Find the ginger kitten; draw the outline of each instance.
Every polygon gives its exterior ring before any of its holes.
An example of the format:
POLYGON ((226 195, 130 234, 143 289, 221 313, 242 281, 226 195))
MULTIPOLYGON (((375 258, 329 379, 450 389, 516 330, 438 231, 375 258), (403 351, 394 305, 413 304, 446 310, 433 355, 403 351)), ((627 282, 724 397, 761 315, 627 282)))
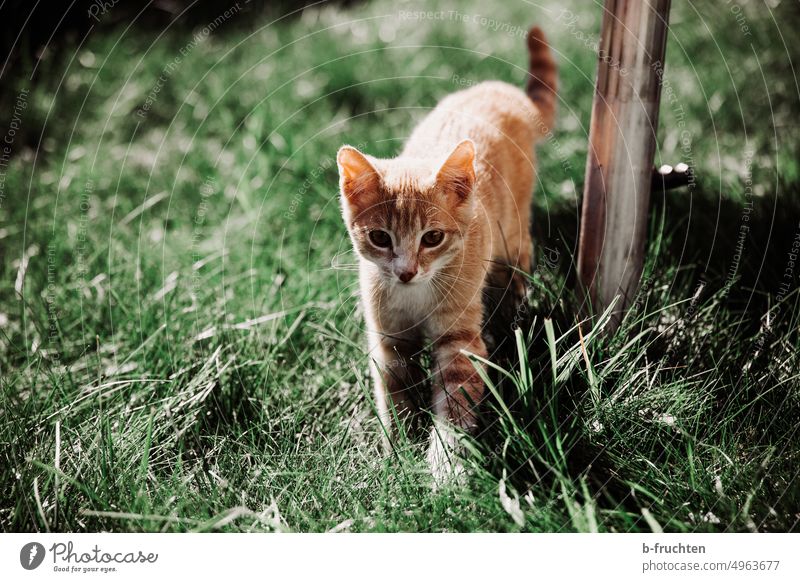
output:
MULTIPOLYGON (((437 478, 459 470, 450 458, 456 437, 450 427, 473 432, 477 425, 477 406, 484 394, 484 384, 465 351, 485 358, 487 354, 481 333, 483 315, 482 292, 488 272, 499 265, 530 272, 532 247, 529 232, 531 197, 535 176, 534 143, 551 129, 555 112, 556 67, 542 31, 535 26, 528 35, 530 74, 526 92, 503 82, 485 82, 446 97, 415 129, 398 158, 376 159, 346 145, 337 152, 343 217, 359 259, 360 288, 366 322, 371 372, 381 419, 390 435, 396 432, 395 419, 403 420, 421 411, 416 392, 425 379, 415 361, 427 341, 432 347, 432 407, 437 419, 431 438, 429 460, 437 478)), ((517 299, 524 299, 525 279, 517 272, 510 281, 517 299)))

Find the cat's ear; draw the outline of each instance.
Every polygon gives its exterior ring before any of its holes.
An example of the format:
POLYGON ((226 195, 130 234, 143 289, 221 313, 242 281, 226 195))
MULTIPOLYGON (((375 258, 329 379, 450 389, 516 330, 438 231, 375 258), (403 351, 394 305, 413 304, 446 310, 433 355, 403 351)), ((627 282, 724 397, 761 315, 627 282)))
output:
POLYGON ((379 175, 366 156, 353 147, 345 145, 340 148, 337 154, 337 161, 340 177, 340 186, 343 197, 351 204, 359 201, 364 195, 376 192, 379 186, 379 175))
POLYGON ((436 180, 446 191, 455 195, 460 202, 465 201, 472 192, 475 180, 474 160, 475 156, 475 147, 473 141, 468 139, 459 143, 449 155, 438 171, 436 180))

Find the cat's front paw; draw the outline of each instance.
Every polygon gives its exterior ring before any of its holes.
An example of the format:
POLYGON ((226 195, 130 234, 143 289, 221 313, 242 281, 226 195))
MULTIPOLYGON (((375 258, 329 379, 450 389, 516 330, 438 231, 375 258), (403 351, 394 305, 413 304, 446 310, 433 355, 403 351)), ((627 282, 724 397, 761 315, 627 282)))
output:
POLYGON ((462 485, 466 483, 466 470, 461 457, 463 448, 458 441, 457 436, 450 430, 440 427, 433 427, 427 459, 433 480, 433 488, 438 489, 446 485, 462 485))

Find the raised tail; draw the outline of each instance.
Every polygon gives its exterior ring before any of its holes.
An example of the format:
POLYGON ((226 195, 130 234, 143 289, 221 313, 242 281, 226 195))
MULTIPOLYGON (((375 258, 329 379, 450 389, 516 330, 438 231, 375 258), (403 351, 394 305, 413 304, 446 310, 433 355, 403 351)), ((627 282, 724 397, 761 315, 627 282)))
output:
POLYGON ((540 113, 542 122, 545 127, 543 134, 553 128, 555 119, 557 86, 557 67, 545 35, 539 27, 535 26, 529 30, 527 39, 529 54, 529 73, 526 88, 526 93, 537 107, 540 113))

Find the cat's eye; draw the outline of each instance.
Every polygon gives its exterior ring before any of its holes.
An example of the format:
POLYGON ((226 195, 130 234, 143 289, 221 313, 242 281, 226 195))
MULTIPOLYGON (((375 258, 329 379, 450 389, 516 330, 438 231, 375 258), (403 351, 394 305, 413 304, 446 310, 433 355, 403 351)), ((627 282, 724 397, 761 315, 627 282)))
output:
POLYGON ((425 246, 430 247, 434 247, 439 245, 442 241, 444 237, 444 232, 440 230, 430 230, 424 234, 422 238, 422 242, 425 246))
POLYGON ((387 248, 391 246, 391 238, 389 234, 385 231, 381 230, 373 230, 369 232, 370 241, 377 247, 382 248, 387 248))

